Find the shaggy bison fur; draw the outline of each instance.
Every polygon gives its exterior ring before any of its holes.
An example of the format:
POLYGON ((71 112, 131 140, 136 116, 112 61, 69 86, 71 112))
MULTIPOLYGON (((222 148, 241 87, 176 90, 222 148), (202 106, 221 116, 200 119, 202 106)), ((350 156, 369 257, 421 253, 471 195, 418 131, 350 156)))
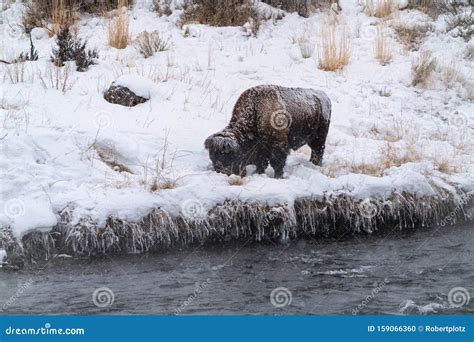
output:
POLYGON ((274 170, 276 179, 282 177, 287 156, 291 149, 295 150, 308 143, 312 151, 310 160, 316 165, 321 165, 325 147, 325 143, 330 123, 331 107, 330 99, 324 92, 312 89, 290 88, 272 85, 261 85, 244 91, 235 104, 230 122, 226 128, 208 137, 205 142, 205 148, 209 150, 210 158, 216 171, 228 174, 245 175, 245 166, 255 164, 257 173, 263 173, 270 162, 274 170))

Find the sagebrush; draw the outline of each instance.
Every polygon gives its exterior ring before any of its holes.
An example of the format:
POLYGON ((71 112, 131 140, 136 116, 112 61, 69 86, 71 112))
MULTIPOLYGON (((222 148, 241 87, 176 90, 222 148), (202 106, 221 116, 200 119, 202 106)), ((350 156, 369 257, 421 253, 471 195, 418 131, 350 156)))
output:
POLYGON ((95 60, 99 57, 96 49, 90 50, 86 49, 86 41, 82 42, 77 36, 73 36, 69 27, 64 27, 58 34, 56 40, 57 48, 53 49, 51 59, 56 66, 60 67, 64 66, 64 63, 68 61, 75 61, 77 71, 86 71, 91 65, 95 64, 95 60))

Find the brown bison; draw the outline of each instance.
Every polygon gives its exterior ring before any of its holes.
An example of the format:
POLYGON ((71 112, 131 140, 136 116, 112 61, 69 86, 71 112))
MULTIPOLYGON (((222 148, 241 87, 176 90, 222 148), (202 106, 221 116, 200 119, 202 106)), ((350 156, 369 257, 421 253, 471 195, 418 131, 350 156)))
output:
POLYGON ((330 123, 331 103, 327 95, 322 91, 300 88, 289 88, 273 85, 262 85, 248 89, 241 94, 234 107, 231 120, 227 127, 207 138, 205 142, 205 148, 209 150, 210 158, 216 171, 228 174, 245 175, 245 169, 247 165, 255 165, 257 173, 263 173, 270 162, 274 170, 276 179, 282 177, 287 156, 291 149, 295 150, 306 144, 312 149, 311 160, 315 165, 321 165, 325 147, 325 143, 330 123))

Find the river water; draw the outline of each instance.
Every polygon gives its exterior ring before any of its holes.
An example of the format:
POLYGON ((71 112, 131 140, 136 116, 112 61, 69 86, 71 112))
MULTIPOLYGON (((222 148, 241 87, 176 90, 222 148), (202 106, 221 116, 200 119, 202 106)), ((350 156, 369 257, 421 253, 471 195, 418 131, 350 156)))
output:
POLYGON ((434 228, 420 228, 410 232, 395 231, 369 235, 354 235, 346 234, 330 239, 301 238, 287 243, 243 241, 216 246, 197 246, 155 254, 80 259, 61 256, 17 272, 0 271, 0 304, 5 314, 261 314, 314 314, 318 315, 385 314, 393 315, 408 314, 474 314, 474 299, 468 302, 466 295, 474 296, 473 222, 450 227, 434 228))

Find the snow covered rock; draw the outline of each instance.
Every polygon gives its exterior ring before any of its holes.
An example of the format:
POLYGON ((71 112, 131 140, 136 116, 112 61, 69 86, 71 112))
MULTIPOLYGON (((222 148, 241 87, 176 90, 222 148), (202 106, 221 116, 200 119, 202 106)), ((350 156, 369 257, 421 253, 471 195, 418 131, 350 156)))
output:
POLYGON ((132 107, 145 102, 151 98, 151 91, 155 84, 150 80, 146 78, 134 75, 124 75, 112 83, 108 90, 104 93, 104 97, 108 102, 125 106, 132 107))
POLYGON ((124 106, 132 107, 147 101, 147 99, 137 95, 132 91, 128 88, 123 86, 119 86, 112 84, 109 88, 104 94, 105 100, 109 102, 114 104, 118 104, 124 106))

